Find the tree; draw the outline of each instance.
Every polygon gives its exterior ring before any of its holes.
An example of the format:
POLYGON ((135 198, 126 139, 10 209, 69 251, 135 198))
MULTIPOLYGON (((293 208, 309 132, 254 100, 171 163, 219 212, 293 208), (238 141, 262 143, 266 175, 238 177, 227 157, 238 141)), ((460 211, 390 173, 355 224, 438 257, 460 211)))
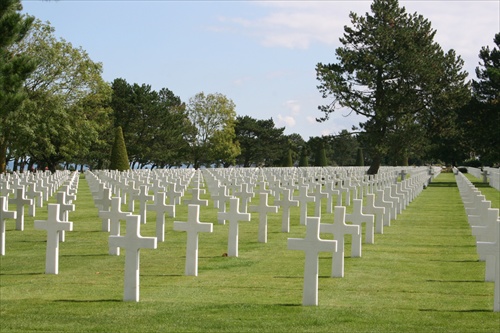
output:
POLYGON ((356 152, 358 148, 359 144, 356 136, 351 134, 348 130, 343 130, 338 134, 330 137, 329 140, 331 144, 333 150, 332 159, 337 165, 342 166, 350 166, 355 165, 356 152))
POLYGON ((219 93, 205 95, 202 91, 190 99, 187 106, 187 114, 189 119, 195 130, 185 135, 190 147, 190 161, 196 169, 203 165, 222 164, 226 165, 234 163, 235 159, 240 153, 239 143, 236 140, 235 127, 236 115, 234 102, 223 95, 219 93))
POLYGON ((11 142, 10 148, 20 157, 27 155, 31 157, 31 164, 35 162, 40 166, 46 166, 54 172, 58 163, 76 161, 86 155, 99 140, 99 134, 108 129, 110 124, 110 110, 108 106, 111 95, 110 87, 101 77, 102 65, 92 61, 83 49, 74 47, 63 39, 57 39, 54 35, 54 29, 49 25, 36 20, 30 33, 22 41, 15 45, 14 52, 18 54, 29 54, 37 63, 36 70, 26 79, 24 88, 27 99, 20 110, 12 118, 13 126, 16 136, 11 142))
POLYGON ((109 169, 112 170, 125 171, 130 169, 128 156, 126 147, 123 135, 122 129, 120 126, 115 129, 115 134, 114 141, 111 152, 110 161, 110 165, 109 169))
POLYGON ((463 131, 470 145, 471 151, 480 158, 483 163, 492 165, 500 162, 500 139, 498 134, 500 123, 500 33, 497 33, 494 38, 494 42, 497 46, 492 49, 488 47, 483 47, 479 52, 480 64, 476 69, 477 81, 473 80, 473 97, 467 107, 461 110, 460 118, 463 131))
POLYGON ((169 89, 163 88, 158 92, 154 91, 150 85, 129 84, 126 80, 119 78, 113 81, 112 86, 113 92, 111 105, 114 111, 114 120, 115 126, 122 126, 125 140, 129 149, 129 155, 133 165, 141 167, 150 164, 154 167, 163 167, 183 164, 186 160, 185 152, 189 149, 185 136, 192 132, 193 128, 187 116, 184 102, 169 89))
MULTIPOLYGON (((416 13, 408 15, 404 7, 400 8, 397 0, 374 0, 371 6, 371 12, 362 17, 354 13, 350 14, 352 27, 345 26, 343 36, 340 40, 342 46, 336 49, 337 63, 325 64, 320 63, 316 66, 317 78, 320 82, 318 87, 324 98, 334 97, 332 103, 318 107, 325 115, 317 121, 326 121, 331 113, 340 108, 346 108, 368 119, 359 126, 364 133, 369 145, 364 147, 372 159, 368 174, 376 174, 383 158, 389 153, 392 144, 403 138, 421 137, 433 130, 445 130, 447 121, 454 118, 454 110, 467 102, 470 95, 466 81, 467 73, 462 71, 463 61, 452 49, 444 53, 440 46, 433 41, 436 31, 432 29, 429 21, 416 13)), ((398 148, 396 153, 404 158, 416 151, 425 149, 425 143, 408 140, 398 148)))
POLYGON ((282 157, 283 148, 283 144, 287 141, 283 133, 285 128, 276 128, 272 118, 265 120, 260 120, 247 116, 238 116, 236 120, 235 133, 241 149, 241 153, 237 159, 238 164, 248 167, 252 165, 265 166, 271 166, 282 157))
POLYGON ((2 0, 0 3, 0 173, 6 172, 7 156, 7 151, 14 134, 12 130, 13 121, 12 117, 20 108, 26 96, 22 88, 25 80, 32 73, 36 66, 34 59, 25 53, 14 52, 12 48, 15 44, 20 43, 28 34, 33 22, 34 18, 29 16, 22 16, 20 13, 22 6, 20 0, 2 0))
POLYGON ((364 159, 362 147, 357 149, 356 164, 354 165, 359 166, 364 166, 364 159))

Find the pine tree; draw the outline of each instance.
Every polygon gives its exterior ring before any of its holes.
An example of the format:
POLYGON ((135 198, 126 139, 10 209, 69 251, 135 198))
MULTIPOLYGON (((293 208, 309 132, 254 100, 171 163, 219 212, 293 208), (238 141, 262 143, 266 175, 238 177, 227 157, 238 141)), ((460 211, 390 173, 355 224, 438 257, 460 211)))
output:
POLYGON ((121 126, 118 126, 115 131, 115 137, 111 152, 110 165, 109 169, 112 170, 124 171, 130 169, 129 163, 128 156, 124 140, 121 126))
POLYGON ((301 151, 301 153, 299 163, 299 167, 307 167, 309 166, 308 159, 308 155, 307 148, 304 146, 301 151))
POLYGON ((292 167, 293 165, 292 153, 291 149, 288 149, 288 152, 284 162, 284 167, 292 167))
POLYGON ((324 167, 322 166, 327 166, 326 150, 325 149, 323 141, 322 143, 321 141, 318 145, 315 156, 315 166, 324 167))
POLYGON ((363 152, 362 148, 358 148, 357 150, 356 165, 357 166, 364 166, 364 159, 363 152))

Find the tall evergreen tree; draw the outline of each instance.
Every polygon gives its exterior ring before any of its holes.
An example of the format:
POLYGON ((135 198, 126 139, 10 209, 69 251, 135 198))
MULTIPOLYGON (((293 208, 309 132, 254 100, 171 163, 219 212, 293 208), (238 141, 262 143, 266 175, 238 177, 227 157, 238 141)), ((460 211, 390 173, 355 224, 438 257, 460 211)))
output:
POLYGON ((467 73, 462 70, 463 62, 452 49, 445 53, 434 40, 436 31, 432 29, 430 22, 421 15, 406 13, 405 7, 399 7, 398 0, 374 0, 371 6, 371 12, 362 17, 355 13, 350 14, 352 26, 346 26, 344 35, 340 40, 342 46, 336 49, 337 61, 331 64, 319 63, 316 67, 317 77, 320 82, 318 87, 324 98, 333 97, 331 102, 318 108, 325 114, 319 121, 326 121, 331 113, 340 108, 347 108, 368 119, 359 125, 370 145, 365 147, 372 160, 368 174, 377 174, 382 160, 395 145, 390 145, 399 140, 405 140, 401 147, 397 147, 398 153, 406 156, 424 148, 426 142, 412 139, 416 137, 424 137, 429 131, 446 130, 446 122, 454 116, 454 110, 468 101, 470 94, 466 81, 467 73))
POLYGON ((364 159, 363 152, 362 148, 358 148, 357 150, 356 165, 357 166, 364 166, 364 159))
POLYGON ((124 171, 130 169, 128 156, 126 147, 121 126, 118 126, 115 130, 115 135, 114 142, 112 148, 110 160, 110 165, 109 169, 112 170, 124 171))
POLYGON ((21 41, 28 33, 35 18, 21 15, 22 6, 20 0, 2 0, 0 3, 0 173, 6 172, 7 154, 7 150, 10 140, 13 135, 11 131, 12 125, 11 115, 19 109, 26 96, 23 92, 23 86, 25 79, 36 69, 36 64, 30 57, 25 54, 15 54, 12 49, 12 46, 21 41))

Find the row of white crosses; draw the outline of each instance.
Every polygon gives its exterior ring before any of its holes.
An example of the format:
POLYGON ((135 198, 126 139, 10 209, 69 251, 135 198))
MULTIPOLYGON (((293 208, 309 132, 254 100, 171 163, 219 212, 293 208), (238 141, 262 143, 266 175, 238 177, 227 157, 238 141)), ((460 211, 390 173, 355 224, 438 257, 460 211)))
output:
MULTIPOLYGON (((52 175, 50 172, 33 172, 15 173, 7 175, 2 175, 0 182, 2 190, 2 196, 0 196, 0 226, 1 232, 0 245, 1 255, 5 255, 6 219, 15 219, 16 223, 15 229, 21 231, 25 228, 24 218, 25 206, 30 206, 29 215, 34 217, 36 212, 35 205, 43 208, 43 202, 48 200, 50 196, 54 194, 56 190, 62 188, 63 193, 57 193, 57 201, 60 206, 59 212, 59 219, 62 221, 67 220, 67 212, 75 209, 70 203, 65 200, 72 200, 78 184, 78 173, 71 173, 68 171, 58 171, 52 175), (16 205, 16 211, 11 212, 8 209, 9 204, 16 205), (36 191, 38 183, 43 191, 36 191), (13 198, 8 199, 11 194, 16 194, 13 198)), ((58 239, 64 241, 64 231, 58 232, 58 239)))
POLYGON ((499 209, 495 209, 491 208, 491 202, 485 199, 484 195, 455 167, 454 171, 458 186, 473 234, 476 238, 477 250, 480 260, 486 262, 485 277, 485 281, 490 282, 494 282, 494 305, 493 307, 495 312, 500 312, 500 226, 499 209))
MULTIPOLYGON (((229 220, 228 256, 238 256, 238 223, 242 221, 250 221, 250 214, 245 211, 259 213, 259 225, 258 240, 263 243, 267 242, 267 213, 278 213, 278 206, 269 206, 268 195, 274 195, 280 207, 289 207, 283 218, 282 228, 284 232, 289 232, 289 208, 298 205, 299 201, 293 199, 292 192, 301 187, 303 196, 308 197, 307 190, 309 186, 316 189, 311 197, 318 207, 321 203, 321 199, 329 197, 327 192, 322 192, 323 183, 316 182, 317 179, 322 179, 329 176, 313 174, 302 178, 296 174, 282 175, 281 179, 274 174, 266 175, 262 169, 231 169, 227 174, 227 169, 204 170, 203 172, 215 207, 219 209, 218 220, 222 225, 229 220), (259 205, 248 205, 257 187, 259 192, 259 205), (241 213, 239 207, 240 199, 242 203, 241 213), (229 202, 229 211, 226 211, 226 206, 229 202)), ((330 231, 327 226, 323 232, 332 232, 341 245, 332 270, 332 276, 343 276, 343 240, 345 234, 353 234, 354 241, 352 252, 353 257, 361 257, 361 223, 368 223, 367 242, 373 242, 374 216, 363 214, 361 199, 354 199, 354 212, 346 216, 356 225, 346 225, 345 220, 345 207, 337 207, 335 211, 338 216, 330 231)), ((188 201, 188 222, 174 221, 174 230, 188 232, 185 275, 197 275, 198 232, 212 232, 212 223, 199 222, 199 207, 208 205, 208 201, 200 199, 200 194, 205 190, 200 188, 201 182, 201 174, 198 170, 193 178, 194 173, 187 171, 193 179, 192 198, 188 201)), ((100 216, 112 223, 117 220, 118 226, 109 239, 119 239, 119 220, 124 218, 128 222, 132 212, 120 212, 120 198, 111 196, 111 188, 106 187, 115 180, 123 177, 100 171, 99 176, 87 171, 86 175, 96 203, 101 208, 100 216)), ((153 196, 149 195, 149 188, 151 178, 161 191, 161 176, 157 177, 154 172, 147 171, 147 178, 136 174, 135 180, 124 180, 134 188, 136 180, 140 185, 139 191, 131 191, 115 182, 114 186, 131 195, 130 200, 136 199, 140 201, 139 215, 142 222, 146 222, 145 213, 149 206, 157 207, 163 221, 157 220, 157 241, 164 235, 165 192, 155 191, 155 204, 147 205, 153 196)), ((132 277, 126 272, 125 300, 138 300, 138 277, 132 277)), ((373 205, 367 208, 378 214, 384 214, 385 207, 376 207, 372 194, 366 194, 372 201, 373 205)), ((110 241, 110 254, 120 254, 116 241, 110 241)), ((349 182, 347 190, 362 194, 365 190, 359 190, 349 182)), ((132 262, 138 260, 138 244, 134 243, 131 253, 136 253, 132 262)), ((139 229, 134 226, 134 239, 142 239, 139 229)), ((381 178, 380 183, 386 184, 389 179, 394 179, 394 172, 391 172, 391 177, 381 178)), ((377 182, 372 182, 369 188, 374 189, 377 182)), ((400 198, 393 198, 395 207, 400 198)), ((321 215, 320 209, 315 208, 316 214, 321 215)), ((305 198, 303 206, 308 206, 305 198)), ((181 192, 187 190, 186 185, 181 192)), ((171 211, 175 212, 175 205, 171 211)), ((109 227, 102 230, 109 231, 109 227)), ((384 219, 378 219, 383 223, 384 219)))

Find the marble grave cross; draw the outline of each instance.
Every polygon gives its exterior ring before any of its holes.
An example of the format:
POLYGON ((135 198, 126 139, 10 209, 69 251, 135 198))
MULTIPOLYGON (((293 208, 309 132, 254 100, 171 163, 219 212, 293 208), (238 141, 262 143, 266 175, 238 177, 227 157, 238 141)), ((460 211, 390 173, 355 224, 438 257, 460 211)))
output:
POLYGON ((128 215, 126 218, 126 232, 125 236, 109 236, 109 247, 121 247, 125 249, 125 265, 124 288, 124 301, 139 301, 139 294, 140 248, 146 248, 157 249, 157 239, 154 237, 142 237, 140 234, 140 216, 136 215, 128 215))
POLYGON ((15 219, 16 217, 17 212, 15 211, 8 211, 8 197, 6 196, 0 196, 0 228, 1 232, 0 245, 0 251, 1 251, 0 255, 5 255, 5 244, 6 224, 6 219, 15 219))
POLYGON ((187 231, 186 256, 185 275, 194 276, 198 276, 198 232, 213 232, 213 223, 199 222, 199 213, 200 205, 188 205, 188 222, 174 221, 173 230, 180 231, 187 231))
POLYGON ((319 252, 337 252, 337 242, 334 240, 324 240, 319 237, 320 229, 320 217, 307 217, 306 237, 302 239, 292 238, 288 238, 288 250, 300 250, 305 251, 304 283, 303 286, 303 299, 302 304, 305 306, 318 306, 318 280, 319 252))
POLYGON ((249 222, 251 219, 251 214, 247 213, 243 213, 239 211, 239 198, 233 198, 235 197, 229 199, 230 203, 230 207, 229 211, 225 212, 218 212, 218 218, 229 221, 228 249, 227 253, 228 257, 238 257, 238 226, 240 221, 245 221, 249 222))
POLYGON ((48 216, 47 220, 35 220, 34 225, 35 229, 47 230, 46 259, 46 265, 45 274, 58 274, 59 252, 59 233, 62 231, 72 231, 73 227, 73 223, 68 221, 60 221, 60 209, 59 204, 48 204, 48 216))

